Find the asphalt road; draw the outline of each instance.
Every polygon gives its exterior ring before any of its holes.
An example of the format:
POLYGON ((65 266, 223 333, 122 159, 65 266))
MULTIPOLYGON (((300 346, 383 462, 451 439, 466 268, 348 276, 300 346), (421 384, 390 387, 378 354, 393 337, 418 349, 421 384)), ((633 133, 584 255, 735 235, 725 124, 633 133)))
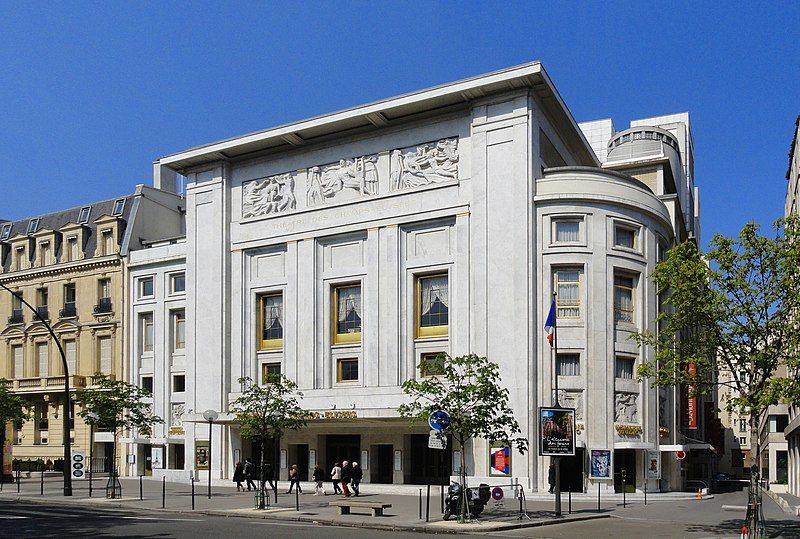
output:
POLYGON ((57 537, 62 538, 107 537, 156 538, 189 538, 193 539, 218 538, 242 539, 252 537, 276 539, 281 538, 349 538, 361 539, 376 538, 420 538, 423 534, 393 532, 364 529, 324 526, 300 523, 280 522, 269 520, 159 512, 150 514, 107 510, 99 510, 95 508, 49 507, 39 504, 0 502, 0 537, 9 538, 57 537))

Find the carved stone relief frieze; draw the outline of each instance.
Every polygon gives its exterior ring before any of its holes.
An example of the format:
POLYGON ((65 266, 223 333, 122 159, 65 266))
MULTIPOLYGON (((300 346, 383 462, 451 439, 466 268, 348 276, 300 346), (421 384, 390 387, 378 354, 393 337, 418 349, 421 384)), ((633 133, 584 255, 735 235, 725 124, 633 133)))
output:
POLYGON ((244 218, 273 214, 295 209, 296 205, 295 192, 295 182, 293 173, 286 173, 246 182, 243 186, 242 213, 244 218))
POLYGON ((338 194, 349 190, 360 195, 373 195, 378 193, 379 175, 377 164, 378 160, 378 155, 369 155, 346 160, 342 159, 337 163, 321 166, 315 166, 308 169, 307 190, 307 206, 313 206, 318 205, 335 198, 338 194))
POLYGON ((638 394, 632 393, 617 392, 615 395, 615 422, 622 423, 638 423, 638 394))
POLYGON ((560 404, 566 408, 575 408, 576 421, 584 421, 583 398, 583 391, 562 391, 559 396, 560 404))
POLYGON ((171 407, 170 424, 172 427, 182 426, 182 417, 185 411, 185 403, 173 403, 171 407))
POLYGON ((459 157, 457 153, 458 139, 454 138, 440 140, 434 143, 429 143, 410 148, 392 150, 390 160, 390 189, 399 190, 458 179, 458 165, 459 157))

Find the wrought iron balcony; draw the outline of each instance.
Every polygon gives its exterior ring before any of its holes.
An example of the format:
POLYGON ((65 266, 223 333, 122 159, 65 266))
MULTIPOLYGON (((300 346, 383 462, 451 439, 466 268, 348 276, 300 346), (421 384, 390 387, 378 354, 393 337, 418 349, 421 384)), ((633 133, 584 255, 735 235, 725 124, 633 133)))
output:
POLYGON ((36 310, 39 316, 44 320, 49 320, 49 311, 47 306, 37 306, 36 310))
POLYGON ((22 309, 13 309, 11 315, 8 320, 8 324, 19 324, 24 323, 24 318, 22 309))
POLYGON ((113 311, 111 298, 100 298, 97 303, 94 307, 94 313, 96 314, 109 313, 113 311))
POLYGON ((63 309, 60 310, 60 318, 76 317, 77 315, 75 302, 65 302, 63 309))

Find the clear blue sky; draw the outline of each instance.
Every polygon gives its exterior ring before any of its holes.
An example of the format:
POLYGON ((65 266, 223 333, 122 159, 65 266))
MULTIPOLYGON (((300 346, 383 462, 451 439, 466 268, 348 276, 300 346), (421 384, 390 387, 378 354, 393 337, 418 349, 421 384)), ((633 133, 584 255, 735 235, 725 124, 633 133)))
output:
POLYGON ((15 3, 0 0, 0 218, 17 219, 131 192, 136 183, 151 183, 151 163, 155 158, 196 145, 533 60, 542 60, 577 121, 611 117, 620 129, 632 118, 684 111, 691 112, 696 150, 696 181, 701 190, 704 243, 714 231, 733 235, 748 219, 767 224, 782 213, 786 184, 784 177, 794 121, 800 110, 800 2, 781 2, 699 7, 703 2, 550 3, 536 2, 367 2, 309 3, 181 2, 15 3))

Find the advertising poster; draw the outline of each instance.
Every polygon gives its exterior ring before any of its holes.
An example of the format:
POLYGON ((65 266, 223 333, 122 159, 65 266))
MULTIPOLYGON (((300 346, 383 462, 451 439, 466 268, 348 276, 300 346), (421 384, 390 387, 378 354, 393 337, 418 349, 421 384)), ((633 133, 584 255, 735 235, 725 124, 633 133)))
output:
POLYGON ((541 407, 539 411, 539 456, 575 456, 575 409, 569 408, 549 408, 541 407))
POLYGON ((195 447, 195 465, 196 469, 201 470, 209 470, 209 458, 210 458, 208 442, 203 442, 197 441, 195 447))
POLYGON ((492 447, 490 450, 490 463, 489 476, 495 476, 506 477, 511 475, 511 449, 508 447, 492 447))
POLYGON ((153 446, 151 449, 151 469, 164 469, 164 447, 153 446))
POLYGON ((661 459, 661 453, 658 451, 647 451, 646 472, 648 479, 660 479, 661 477, 660 465, 661 459))
POLYGON ((612 451, 606 449, 590 450, 590 479, 613 479, 612 451))

